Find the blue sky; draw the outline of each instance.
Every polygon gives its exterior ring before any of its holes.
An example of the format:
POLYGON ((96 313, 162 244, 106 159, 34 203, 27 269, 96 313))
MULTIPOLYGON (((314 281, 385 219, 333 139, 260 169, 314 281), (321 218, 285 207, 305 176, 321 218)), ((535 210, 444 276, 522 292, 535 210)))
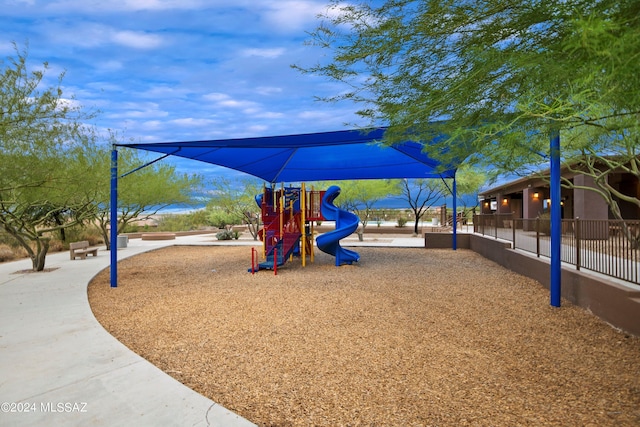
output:
POLYGON ((322 103, 314 100, 314 96, 338 93, 344 88, 319 77, 304 75, 290 68, 290 64, 311 65, 319 60, 324 52, 303 43, 309 38, 306 32, 314 29, 320 22, 316 15, 325 11, 327 2, 308 0, 99 0, 1 0, 3 12, 0 18, 0 55, 4 58, 15 55, 12 42, 23 48, 27 42, 30 64, 36 66, 47 60, 51 68, 48 77, 51 82, 64 70, 63 90, 66 96, 73 95, 82 106, 102 111, 94 123, 101 129, 113 129, 140 142, 190 140, 275 135, 345 129, 345 123, 356 123, 355 105, 322 103))
MULTIPOLYGON (((29 64, 38 69, 46 60, 50 67, 45 84, 55 85, 61 72, 65 73, 62 85, 65 97, 75 97, 75 101, 88 109, 101 111, 93 124, 104 133, 109 129, 117 131, 122 138, 139 142, 181 141, 277 135, 346 129, 358 121, 353 104, 332 104, 316 101, 314 97, 336 94, 346 88, 318 76, 304 75, 291 68, 292 64, 310 66, 321 60, 326 53, 315 47, 305 45, 309 34, 321 22, 316 15, 327 11, 327 0, 0 0, 0 59, 15 55, 13 41, 23 50, 28 43, 29 64)), ((198 172, 209 178, 223 172, 229 177, 243 178, 247 175, 210 165, 171 159, 181 172, 198 172)))

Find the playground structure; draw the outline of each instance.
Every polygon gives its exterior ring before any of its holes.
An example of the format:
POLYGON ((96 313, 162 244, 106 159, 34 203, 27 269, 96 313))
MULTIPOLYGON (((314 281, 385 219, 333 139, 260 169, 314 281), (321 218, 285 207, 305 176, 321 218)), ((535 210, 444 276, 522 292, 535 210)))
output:
POLYGON ((333 204, 333 200, 341 193, 339 187, 333 186, 326 191, 307 190, 303 183, 300 187, 283 187, 279 189, 264 186, 263 193, 256 196, 256 202, 261 208, 263 227, 258 234, 263 244, 262 253, 263 262, 257 262, 257 250, 252 249, 252 262, 249 271, 253 273, 262 269, 271 269, 277 275, 277 268, 284 264, 294 256, 300 256, 304 268, 307 258, 314 262, 314 245, 313 241, 315 221, 332 220, 336 222, 336 229, 318 237, 318 249, 336 257, 336 266, 346 263, 350 264, 359 259, 359 254, 340 247, 339 240, 351 234, 356 230, 359 220, 356 215, 339 209, 333 204))

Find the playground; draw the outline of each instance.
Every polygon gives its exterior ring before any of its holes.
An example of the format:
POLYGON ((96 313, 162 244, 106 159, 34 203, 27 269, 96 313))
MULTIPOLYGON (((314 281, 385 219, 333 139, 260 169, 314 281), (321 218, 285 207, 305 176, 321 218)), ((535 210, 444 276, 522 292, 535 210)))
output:
POLYGON ((89 300, 94 314, 104 327, 124 344, 184 384, 260 426, 414 425, 491 425, 634 426, 640 424, 640 341, 617 331, 584 310, 568 303, 557 309, 548 305, 548 291, 536 282, 505 269, 470 251, 358 247, 359 262, 335 267, 335 257, 316 249, 315 260, 304 267, 296 257, 278 272, 247 273, 249 246, 169 247, 120 261, 118 290, 110 289, 108 271, 101 272, 89 286, 89 300))
MULTIPOLYGON (((467 251, 358 247, 356 252, 340 242, 357 229, 357 217, 333 204, 340 188, 333 186, 316 195, 281 183, 330 180, 400 178, 451 179, 452 210, 456 212, 456 163, 441 164, 424 153, 425 143, 408 142, 386 146, 377 142, 385 129, 366 132, 342 131, 307 135, 147 144, 117 144, 164 154, 193 159, 245 172, 271 184, 256 198, 264 225, 255 247, 171 247, 116 262, 117 251, 111 251, 111 270, 101 272, 89 286, 89 301, 98 321, 121 342, 185 385, 252 422, 264 426, 406 425, 411 426, 497 425, 630 426, 640 425, 640 345, 638 338, 621 333, 588 312, 570 304, 560 305, 560 280, 552 280, 551 293, 540 284, 501 267, 475 253, 467 251), (316 236, 313 223, 324 219, 335 222, 336 229, 316 236)), ((112 149, 112 223, 117 217, 117 148, 112 149)), ((559 278, 560 264, 551 265, 551 279, 559 278)), ((456 249, 456 224, 450 241, 456 249)), ((117 240, 115 223, 111 228, 112 241, 117 240)))

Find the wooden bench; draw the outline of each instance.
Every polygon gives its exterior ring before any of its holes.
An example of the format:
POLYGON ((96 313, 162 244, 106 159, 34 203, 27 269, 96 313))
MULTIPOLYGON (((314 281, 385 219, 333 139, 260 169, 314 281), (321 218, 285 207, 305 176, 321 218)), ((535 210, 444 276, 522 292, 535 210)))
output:
POLYGON ((98 247, 90 247, 88 241, 80 241, 71 243, 70 244, 70 259, 75 260, 78 256, 82 259, 86 258, 88 254, 92 254, 93 256, 97 256, 98 247))

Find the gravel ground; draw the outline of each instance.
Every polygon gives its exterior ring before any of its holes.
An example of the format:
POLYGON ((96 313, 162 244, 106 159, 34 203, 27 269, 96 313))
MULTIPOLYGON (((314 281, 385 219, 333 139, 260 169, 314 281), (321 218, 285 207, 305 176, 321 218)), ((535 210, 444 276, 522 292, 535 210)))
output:
POLYGON ((640 339, 620 333, 589 313, 564 301, 561 308, 550 307, 548 291, 535 281, 513 273, 469 251, 380 248, 357 248, 362 260, 356 265, 336 268, 331 257, 316 251, 316 261, 303 269, 296 259, 274 274, 269 270, 250 275, 250 252, 248 247, 171 247, 127 259, 119 264, 119 288, 110 290, 108 271, 101 272, 88 287, 89 301, 97 319, 124 344, 184 384, 255 423, 266 426, 640 426, 640 339))

